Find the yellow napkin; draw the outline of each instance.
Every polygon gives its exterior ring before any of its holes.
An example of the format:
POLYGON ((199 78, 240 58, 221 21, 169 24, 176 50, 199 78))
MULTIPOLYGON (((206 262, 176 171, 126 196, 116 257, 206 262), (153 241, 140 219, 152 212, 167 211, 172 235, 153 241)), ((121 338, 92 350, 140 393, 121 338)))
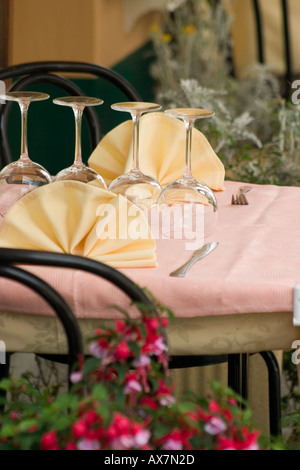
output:
POLYGON ((94 186, 75 181, 59 181, 41 187, 28 193, 16 202, 9 210, 5 216, 0 228, 0 247, 31 249, 67 253, 88 257, 108 264, 114 267, 152 267, 156 265, 155 243, 145 217, 141 210, 125 198, 94 186))
MULTIPOLYGON (((163 186, 181 177, 184 171, 185 149, 185 142, 186 132, 184 123, 180 120, 159 112, 144 114, 140 121, 140 137, 139 144, 140 168, 144 173, 154 177, 163 186)), ((89 166, 101 174, 107 185, 115 178, 121 174, 130 170, 132 162, 132 148, 131 144, 132 130, 132 121, 128 120, 119 125, 105 135, 91 155, 88 161, 89 166)), ((192 172, 194 177, 204 182, 213 190, 224 190, 225 168, 206 138, 199 130, 193 128, 192 141, 192 172)))

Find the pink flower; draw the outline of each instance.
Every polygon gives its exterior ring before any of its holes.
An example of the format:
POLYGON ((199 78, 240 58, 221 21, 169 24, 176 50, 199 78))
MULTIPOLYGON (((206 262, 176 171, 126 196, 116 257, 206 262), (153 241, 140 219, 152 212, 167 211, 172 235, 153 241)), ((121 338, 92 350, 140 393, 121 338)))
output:
POLYGON ((133 444, 133 441, 131 436, 127 435, 123 435, 113 439, 110 443, 110 448, 114 450, 126 450, 131 448, 133 444))
POLYGON ((77 445, 78 450, 92 450, 92 451, 96 450, 100 450, 101 447, 100 446, 99 442, 94 439, 91 439, 85 438, 81 440, 80 440, 77 445))
POLYGON ((164 436, 163 441, 162 449, 165 450, 181 450, 183 449, 184 441, 185 440, 183 435, 181 434, 183 433, 178 430, 180 429, 176 429, 164 436))
POLYGON ((142 391, 142 387, 140 383, 135 379, 131 379, 127 381, 125 386, 124 388, 124 392, 125 394, 129 394, 133 392, 140 392, 142 391))
POLYGON ((149 430, 145 429, 138 423, 134 423, 131 430, 133 439, 133 446, 136 448, 140 448, 146 445, 148 442, 151 436, 151 434, 149 430))
POLYGON ((167 350, 167 346, 162 336, 160 336, 156 338, 156 339, 152 344, 152 348, 153 354, 158 355, 167 350))
POLYGON ((75 371, 70 374, 70 380, 73 384, 77 383, 81 381, 83 377, 83 375, 81 371, 75 371))
POLYGON ((209 421, 205 423, 204 428, 204 429, 207 433, 211 435, 215 435, 219 434, 223 432, 227 429, 227 426, 225 422, 220 418, 216 416, 214 417, 212 417, 209 421))
POLYGON ((170 438, 163 444, 162 449, 165 450, 182 450, 183 446, 181 441, 176 439, 170 438))
POLYGON ((159 403, 163 406, 170 406, 175 403, 176 403, 176 400, 174 396, 170 395, 165 395, 165 396, 159 399, 159 403))
POLYGON ((93 342, 95 343, 91 343, 89 347, 90 353, 90 354, 96 358, 101 359, 107 356, 107 349, 100 346, 98 342, 93 342))
POLYGON ((136 373, 132 373, 128 372, 126 376, 125 381, 124 393, 127 394, 129 394, 135 392, 140 392, 142 391, 142 387, 138 380, 137 379, 136 373))
POLYGON ((151 436, 150 431, 145 429, 140 429, 133 437, 133 446, 136 448, 140 448, 146 445, 148 442, 151 436))
POLYGON ((133 362, 134 367, 138 368, 140 367, 144 367, 149 365, 151 361, 148 355, 142 354, 139 359, 135 359, 133 362))

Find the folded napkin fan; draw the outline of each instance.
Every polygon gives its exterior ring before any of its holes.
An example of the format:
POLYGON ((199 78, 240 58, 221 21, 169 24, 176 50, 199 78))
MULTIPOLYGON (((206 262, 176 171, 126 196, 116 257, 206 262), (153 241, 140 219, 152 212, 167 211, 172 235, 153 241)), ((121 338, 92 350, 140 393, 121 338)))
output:
POLYGON ((141 210, 125 198, 94 186, 75 181, 59 181, 44 186, 26 194, 13 205, 6 214, 0 227, 0 247, 30 249, 66 253, 88 257, 108 264, 114 267, 155 267, 156 263, 155 243, 145 217, 141 210))
MULTIPOLYGON (((144 173, 156 178, 162 187, 183 175, 184 169, 186 138, 186 131, 184 123, 180 120, 159 112, 144 114, 140 121, 139 149, 140 167, 144 173)), ((105 180, 107 185, 118 176, 130 170, 132 162, 132 121, 130 120, 119 125, 104 136, 89 158, 88 163, 90 167, 100 173, 105 180)), ((218 191, 224 189, 225 168, 206 138, 201 132, 194 128, 192 136, 192 172, 194 177, 204 182, 212 189, 218 191)))

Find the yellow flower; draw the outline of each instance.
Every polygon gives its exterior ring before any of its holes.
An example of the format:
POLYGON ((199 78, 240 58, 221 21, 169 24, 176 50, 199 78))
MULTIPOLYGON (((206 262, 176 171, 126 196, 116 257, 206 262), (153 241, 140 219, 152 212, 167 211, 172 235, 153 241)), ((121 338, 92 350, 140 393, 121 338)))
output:
POLYGON ((196 33, 196 29, 194 25, 190 24, 188 24, 183 27, 183 33, 187 35, 194 35, 196 33))
POLYGON ((168 43, 171 42, 172 38, 171 34, 169 33, 164 33, 161 37, 162 42, 168 43))
POLYGON ((161 30, 160 26, 156 23, 153 23, 150 27, 150 33, 155 34, 160 32, 161 30))

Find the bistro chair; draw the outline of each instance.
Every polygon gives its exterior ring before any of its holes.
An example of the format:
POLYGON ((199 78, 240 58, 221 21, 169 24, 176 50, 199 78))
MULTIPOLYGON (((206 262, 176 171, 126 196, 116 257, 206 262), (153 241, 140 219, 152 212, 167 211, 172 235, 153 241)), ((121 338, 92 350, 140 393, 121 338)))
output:
MULTIPOLYGON (((79 357, 84 355, 84 350, 82 336, 77 319, 69 305, 59 293, 51 286, 42 279, 22 268, 29 266, 50 266, 58 268, 64 268, 75 269, 88 272, 105 279, 116 286, 128 296, 132 301, 143 305, 148 308, 157 315, 155 306, 143 290, 130 280, 127 276, 105 264, 88 258, 60 253, 46 252, 31 250, 0 248, 0 277, 8 278, 26 286, 42 297, 52 308, 62 323, 67 338, 68 348, 68 355, 56 354, 43 354, 35 353, 40 357, 52 361, 69 365, 69 372, 77 364, 79 357)), ((8 376, 10 364, 10 357, 15 351, 8 350, 6 353, 6 360, 5 364, 0 364, 0 379, 8 376)))
MULTIPOLYGON (((284 53, 285 71, 283 78, 282 76, 283 84, 283 93, 285 96, 289 96, 291 84, 296 75, 296 71, 294 69, 292 61, 290 26, 289 4, 289 0, 280 0, 282 28, 282 41, 284 53)), ((266 52, 264 34, 264 19, 262 13, 260 0, 252 0, 255 20, 257 44, 257 54, 258 62, 262 64, 266 64, 266 52)))
MULTIPOLYGON (((105 279, 112 283, 120 289, 133 301, 144 305, 157 315, 155 306, 144 290, 119 271, 107 265, 91 259, 67 254, 29 250, 0 248, 0 276, 12 279, 29 287, 41 296, 52 306, 62 323, 68 340, 68 346, 69 352, 68 356, 57 354, 37 354, 42 357, 49 360, 68 364, 70 368, 76 364, 79 354, 83 354, 82 337, 76 318, 68 304, 52 287, 36 276, 23 269, 24 266, 50 266, 58 268, 68 268, 88 272, 105 279)), ((170 369, 178 369, 228 363, 228 385, 247 400, 247 390, 248 354, 230 354, 226 355, 171 356, 169 365, 170 369)), ((273 436, 281 434, 280 377, 280 370, 275 355, 270 351, 265 351, 260 353, 268 368, 270 432, 273 436)), ((0 365, 0 377, 8 376, 9 369, 9 356, 15 351, 7 351, 8 360, 5 365, 0 365)))
MULTIPOLYGON (((0 80, 5 81, 7 85, 7 91, 23 91, 33 86, 53 86, 65 95, 73 95, 78 96, 87 94, 83 89, 76 84, 76 79, 89 76, 101 80, 101 83, 111 86, 114 91, 122 96, 121 100, 136 101, 142 101, 142 98, 132 85, 121 75, 113 70, 93 63, 60 61, 44 61, 19 64, 0 70, 0 80)), ((15 159, 12 156, 11 146, 8 136, 8 124, 11 108, 13 103, 8 102, 5 104, 0 104, 0 165, 3 167, 15 159)), ((99 116, 94 107, 86 107, 84 114, 88 128, 89 140, 91 151, 95 148, 101 139, 102 133, 99 116)), ((101 98, 105 100, 105 96, 98 96, 101 98)))

